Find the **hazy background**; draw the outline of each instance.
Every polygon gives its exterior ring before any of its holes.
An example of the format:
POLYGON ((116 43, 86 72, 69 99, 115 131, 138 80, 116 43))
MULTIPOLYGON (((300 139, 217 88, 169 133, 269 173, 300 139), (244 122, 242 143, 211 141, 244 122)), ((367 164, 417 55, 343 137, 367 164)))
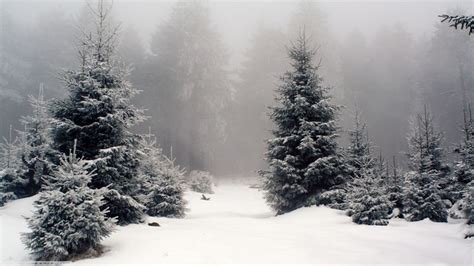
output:
MULTIPOLYGON (((314 62, 322 61, 320 72, 328 86, 333 87, 334 101, 345 106, 340 116, 342 148, 347 138, 345 131, 351 126, 351 114, 356 107, 361 110, 376 150, 389 160, 394 156, 403 161, 409 119, 426 104, 435 116, 438 129, 444 131, 446 154, 461 139, 458 127, 462 120, 462 107, 474 99, 474 37, 439 23, 438 14, 473 14, 473 1, 202 1, 198 2, 156 1, 117 1, 113 3, 114 21, 121 24, 121 39, 118 46, 118 53, 127 65, 132 65, 130 79, 134 86, 144 91, 135 100, 135 104, 146 108, 152 118, 136 130, 144 132, 150 125, 166 154, 172 153, 178 162, 189 169, 209 170, 220 175, 252 175, 263 167, 264 139, 268 138, 272 125, 266 115, 266 107, 273 104, 273 91, 278 83, 278 76, 288 69, 285 47, 304 26, 318 52, 314 62)), ((0 0, 0 135, 7 136, 9 124, 19 128, 18 118, 29 111, 25 97, 36 92, 40 82, 44 84, 46 97, 64 97, 65 92, 60 79, 62 70, 77 67, 76 47, 80 28, 90 28, 84 1, 0 0)))

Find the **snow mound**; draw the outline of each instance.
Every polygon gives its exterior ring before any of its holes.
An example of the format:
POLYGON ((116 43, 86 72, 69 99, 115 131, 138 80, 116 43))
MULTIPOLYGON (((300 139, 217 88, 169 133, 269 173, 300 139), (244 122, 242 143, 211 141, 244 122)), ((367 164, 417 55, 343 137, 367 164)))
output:
MULTIPOLYGON (((210 200, 201 200, 201 193, 186 192, 189 211, 184 219, 159 218, 149 217, 146 222, 158 222, 161 227, 150 227, 146 223, 119 227, 117 231, 103 242, 107 251, 101 257, 76 261, 75 264, 103 264, 118 263, 122 264, 165 263, 251 263, 270 264, 277 263, 294 264, 298 263, 321 264, 426 264, 449 265, 472 265, 472 241, 463 239, 464 224, 458 223, 434 223, 427 220, 409 223, 399 219, 393 219, 388 226, 377 226, 355 225, 343 212, 323 207, 314 207, 302 208, 284 215, 276 216, 267 206, 262 197, 262 192, 244 185, 221 185, 215 188, 215 194, 209 195, 210 200)), ((1 247, 0 265, 24 263, 29 260, 28 252, 20 242, 19 233, 27 231, 23 216, 31 215, 33 197, 12 202, 0 209, 1 247)))

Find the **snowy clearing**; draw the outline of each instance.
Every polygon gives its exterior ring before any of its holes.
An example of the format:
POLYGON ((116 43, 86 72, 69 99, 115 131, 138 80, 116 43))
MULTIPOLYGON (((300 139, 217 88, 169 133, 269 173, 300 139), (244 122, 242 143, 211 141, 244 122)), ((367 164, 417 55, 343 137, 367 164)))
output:
MULTIPOLYGON (((74 262, 78 264, 98 264, 121 263, 129 264, 146 263, 259 263, 364 264, 426 264, 449 265, 472 265, 472 240, 463 239, 463 226, 460 222, 447 224, 425 221, 409 223, 402 220, 391 220, 389 226, 385 227, 357 225, 341 212, 324 207, 314 207, 301 209, 285 215, 275 217, 262 198, 262 193, 245 185, 227 185, 223 184, 216 188, 209 201, 201 200, 201 193, 186 192, 189 210, 185 219, 148 218, 147 222, 157 221, 162 227, 151 227, 146 224, 137 224, 118 228, 114 234, 103 242, 107 250, 100 258, 88 259, 74 262)), ((20 241, 20 232, 26 232, 26 224, 22 216, 27 216, 31 213, 33 197, 12 202, 0 209, 1 257, 0 264, 26 264, 29 260, 28 252, 20 241)))

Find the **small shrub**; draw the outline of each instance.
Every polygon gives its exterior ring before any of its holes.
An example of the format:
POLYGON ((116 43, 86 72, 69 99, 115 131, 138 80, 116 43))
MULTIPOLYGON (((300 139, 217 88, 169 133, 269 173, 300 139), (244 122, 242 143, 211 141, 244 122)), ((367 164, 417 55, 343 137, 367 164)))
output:
POLYGON ((189 188, 193 191, 200 193, 205 193, 210 194, 214 193, 212 188, 213 182, 213 178, 210 173, 203 171, 195 171, 197 170, 193 171, 189 174, 189 188))
POLYGON ((130 196, 120 194, 117 190, 111 189, 104 189, 102 193, 104 200, 103 210, 107 210, 107 216, 112 218, 112 217, 117 219, 117 225, 125 225, 133 223, 139 223, 143 222, 143 217, 145 209, 145 206, 138 202, 130 196))

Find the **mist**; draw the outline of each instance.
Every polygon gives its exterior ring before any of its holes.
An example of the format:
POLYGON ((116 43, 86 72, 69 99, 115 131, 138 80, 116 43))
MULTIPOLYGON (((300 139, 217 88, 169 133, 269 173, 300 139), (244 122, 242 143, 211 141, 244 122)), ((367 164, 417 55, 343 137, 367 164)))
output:
MULTIPOLYGON (((390 161, 394 157, 404 166, 410 119, 426 105, 434 116, 437 129, 443 132, 445 148, 449 150, 460 140, 462 132, 458 130, 463 118, 463 107, 474 99, 474 41, 465 31, 455 31, 446 24, 441 24, 439 14, 473 14, 472 1, 210 1, 188 2, 166 1, 117 1, 113 1, 113 21, 121 27, 117 53, 123 63, 130 66, 129 81, 143 92, 134 99, 134 105, 147 109, 148 120, 134 130, 141 134, 151 129, 164 152, 188 170, 206 170, 220 176, 247 175, 252 176, 265 167, 264 155, 266 148, 265 140, 271 137, 272 123, 268 117, 268 107, 274 105, 275 90, 279 83, 279 78, 290 66, 286 50, 296 35, 304 29, 317 53, 315 60, 321 64, 320 72, 326 86, 330 86, 334 101, 343 106, 339 115, 339 142, 343 148, 347 143, 354 113, 357 109, 366 123, 374 152, 390 161), (189 49, 195 53, 178 54, 186 49, 184 40, 195 45, 189 49), (179 34, 180 28, 191 34, 179 34), (182 60, 193 64, 183 66, 182 60), (178 12, 186 9, 185 15, 178 12)), ((81 29, 89 28, 84 1, 17 1, 1 0, 0 5, 0 43, 2 47, 0 77, 0 136, 8 136, 10 127, 21 129, 19 118, 29 112, 27 96, 36 93, 42 83, 47 98, 66 97, 66 89, 60 77, 64 70, 77 68, 79 61, 77 50, 81 29)))

